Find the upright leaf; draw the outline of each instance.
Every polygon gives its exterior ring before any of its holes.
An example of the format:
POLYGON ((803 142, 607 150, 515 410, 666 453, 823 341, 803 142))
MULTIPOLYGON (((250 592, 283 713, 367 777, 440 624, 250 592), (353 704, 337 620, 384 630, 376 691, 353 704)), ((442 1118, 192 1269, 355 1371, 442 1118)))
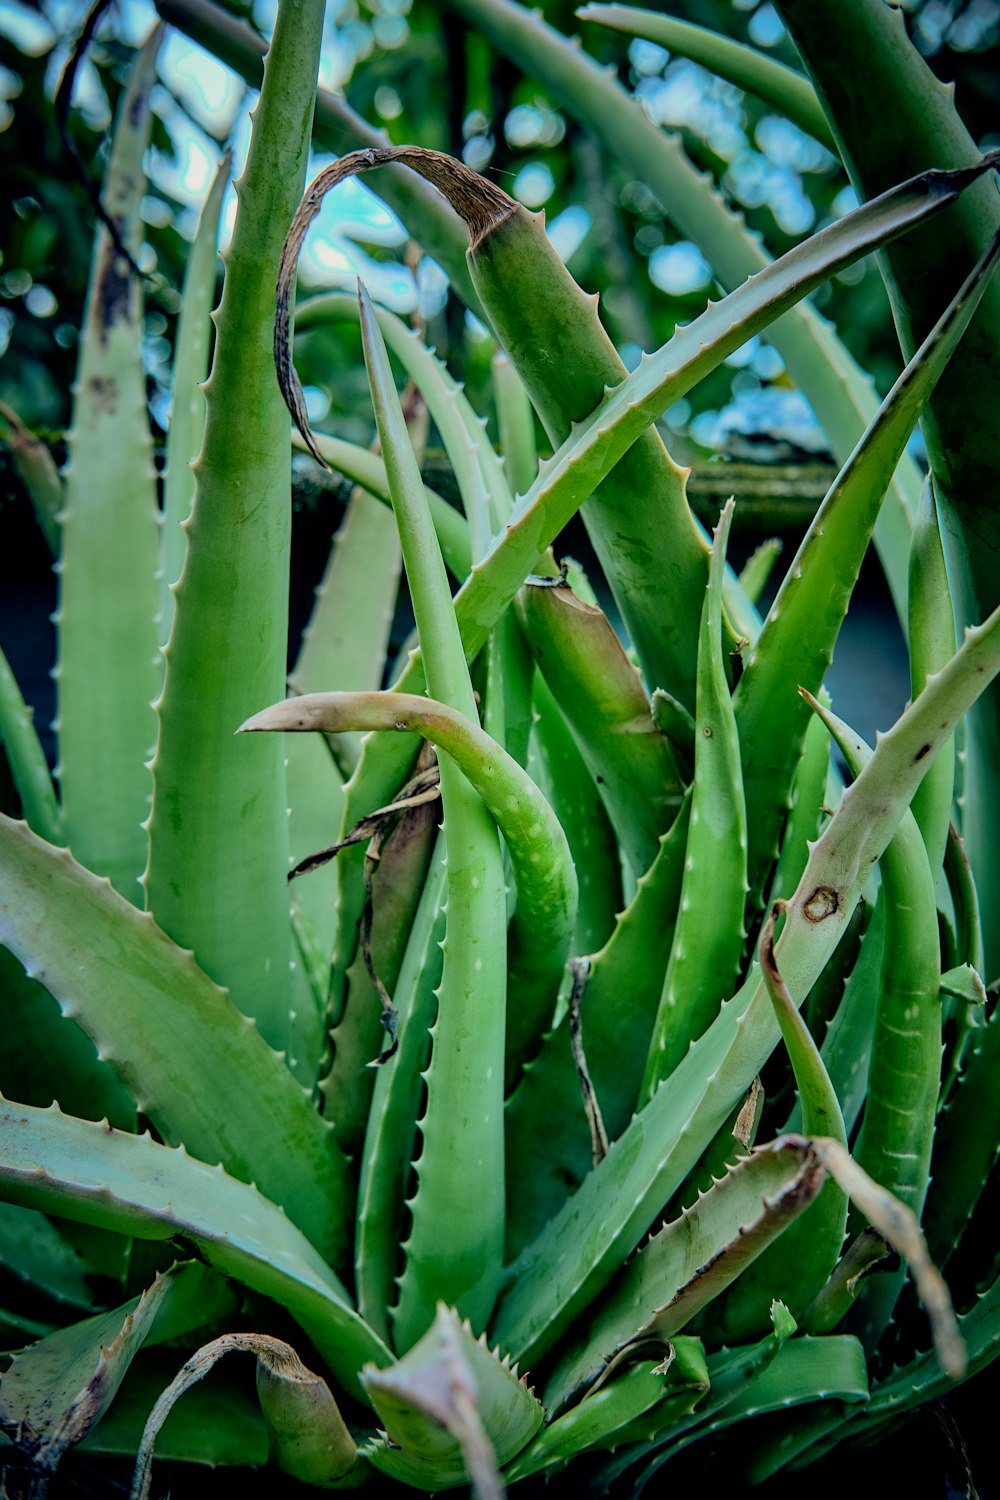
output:
POLYGON ((201 965, 259 1025, 271 1045, 284 1048, 288 1040, 290 925, 287 891, 288 837, 284 765, 279 742, 234 739, 236 728, 261 701, 272 701, 284 691, 290 522, 289 424, 273 374, 270 333, 279 248, 302 181, 308 147, 324 9, 323 0, 285 1, 279 11, 244 174, 237 185, 238 213, 226 265, 212 373, 206 387, 205 439, 195 470, 195 497, 159 715, 147 901, 164 931, 194 950, 201 965))
MULTIPOLYGON (((61 531, 57 685, 58 770, 67 838, 81 862, 110 879, 120 893, 138 904, 147 855, 146 823, 152 787, 147 765, 157 731, 152 707, 161 682, 158 581, 159 522, 142 359, 142 315, 139 279, 117 251, 103 225, 97 234, 77 376, 61 531)), ((144 187, 142 160, 150 127, 149 99, 160 35, 155 31, 138 58, 120 107, 104 193, 105 204, 126 245, 136 252, 140 241, 139 207, 144 187)))

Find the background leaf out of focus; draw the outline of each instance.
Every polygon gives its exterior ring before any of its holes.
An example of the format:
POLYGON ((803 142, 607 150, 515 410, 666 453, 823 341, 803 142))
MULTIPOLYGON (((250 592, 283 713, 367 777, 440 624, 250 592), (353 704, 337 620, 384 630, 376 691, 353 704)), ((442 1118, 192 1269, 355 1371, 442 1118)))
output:
MULTIPOLYGON (((419 0, 330 0, 321 85, 344 93, 354 108, 393 137, 463 156, 531 208, 543 208, 557 244, 581 285, 601 292, 605 318, 628 364, 699 312, 712 292, 712 268, 693 244, 677 239, 656 199, 530 81, 447 11, 419 0)), ((58 80, 89 7, 78 0, 0 0, 0 140, 7 211, 0 223, 0 398, 43 435, 58 438, 67 420, 93 223, 93 208, 61 142, 52 107, 58 80)), ((854 197, 831 154, 757 101, 662 48, 586 27, 587 49, 608 59, 658 123, 681 133, 693 159, 720 181, 774 254, 850 206, 854 197)), ((148 271, 145 355, 153 423, 162 423, 169 407, 166 379, 185 247, 221 151, 231 143, 238 171, 247 142, 251 94, 226 68, 174 31, 161 51, 141 265, 148 271)), ((349 285, 361 271, 376 298, 401 313, 420 312, 429 324, 429 337, 477 389, 477 346, 438 266, 407 245, 401 225, 368 188, 352 180, 338 190, 311 239, 302 269, 306 282, 349 285)), ((802 397, 786 387, 777 352, 756 338, 666 416, 672 453, 688 458, 822 453, 823 437, 802 397)), ((957 101, 976 142, 985 150, 1000 143, 996 106, 1000 31, 1000 0, 922 0, 906 8, 912 35, 941 78, 956 82, 957 101)), ((156 18, 151 0, 117 0, 107 11, 77 76, 69 128, 95 183, 100 179, 106 133, 132 50, 156 18)), ((872 263, 847 270, 815 298, 884 392, 899 370, 898 350, 881 281, 872 263)), ((358 381, 356 352, 341 337, 311 340, 304 370, 314 421, 332 411, 346 436, 365 441, 370 423, 358 381)), ((794 61, 794 53, 769 0, 674 0, 669 12, 751 42, 783 61, 794 61)), ((228 7, 266 32, 273 19, 273 3, 231 0, 228 7)), ((580 29, 569 0, 546 0, 545 14, 565 32, 580 29)))

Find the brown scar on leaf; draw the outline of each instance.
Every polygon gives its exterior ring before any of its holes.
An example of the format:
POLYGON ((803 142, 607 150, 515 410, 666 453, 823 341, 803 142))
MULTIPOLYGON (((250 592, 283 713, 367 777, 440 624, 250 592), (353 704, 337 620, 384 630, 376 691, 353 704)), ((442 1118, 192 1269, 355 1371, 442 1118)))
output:
POLYGON ((571 1047, 580 1085, 583 1104, 591 1134, 593 1162, 596 1167, 607 1154, 610 1143, 586 1061, 582 1035, 581 1002, 590 971, 590 963, 588 958, 576 958, 570 960, 568 965, 572 980, 568 1012, 568 1022, 571 1047))
POLYGON ((914 763, 918 762, 928 754, 932 748, 929 742, 923 745, 914 756, 914 763))
POLYGON ((814 923, 820 923, 836 913, 840 908, 841 902, 840 893, 832 887, 826 886, 817 886, 803 905, 803 912, 807 920, 814 923))

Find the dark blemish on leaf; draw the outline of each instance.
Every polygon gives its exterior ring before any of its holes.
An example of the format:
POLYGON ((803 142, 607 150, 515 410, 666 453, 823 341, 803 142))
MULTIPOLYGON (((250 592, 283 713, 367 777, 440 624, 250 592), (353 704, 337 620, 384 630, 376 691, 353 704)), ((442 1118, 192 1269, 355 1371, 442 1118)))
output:
POLYGON ((814 923, 822 922, 837 912, 840 907, 840 897, 839 892, 829 886, 819 886, 813 891, 804 904, 803 911, 807 920, 814 923))
POLYGON ((605 780, 602 775, 596 775, 596 781, 598 785, 603 785, 605 780))
POLYGON ((127 261, 108 245, 97 288, 97 324, 102 344, 106 344, 109 332, 116 323, 127 319, 129 312, 130 285, 132 273, 127 261))
POLYGON ((703 731, 704 737, 709 738, 713 737, 714 732, 711 726, 705 725, 703 731))
POLYGON ((118 404, 118 384, 114 378, 95 376, 87 380, 83 393, 95 415, 103 413, 112 414, 116 411, 118 404))
POLYGON ((930 743, 925 743, 916 754, 914 757, 914 763, 918 762, 926 756, 930 752, 931 748, 930 743))

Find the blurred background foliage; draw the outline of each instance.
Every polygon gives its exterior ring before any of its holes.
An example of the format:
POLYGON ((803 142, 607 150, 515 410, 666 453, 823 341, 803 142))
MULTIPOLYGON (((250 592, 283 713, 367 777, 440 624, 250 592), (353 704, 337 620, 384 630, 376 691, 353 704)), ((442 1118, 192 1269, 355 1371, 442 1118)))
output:
MULTIPOLYGON (((532 208, 545 210, 551 233, 580 284, 601 294, 605 319, 629 366, 699 312, 713 290, 712 268, 694 246, 678 238, 662 205, 528 79, 447 11, 425 0, 331 0, 321 82, 393 137, 459 154, 532 208)), ((93 207, 60 139, 52 104, 58 80, 89 8, 78 0, 0 0, 0 135, 8 210, 0 224, 0 396, 32 427, 57 443, 67 421, 94 219, 93 207)), ((851 206, 854 197, 832 155, 745 93, 660 48, 576 22, 572 0, 546 0, 545 16, 611 66, 662 126, 680 133, 693 160, 718 180, 774 254, 851 206)), ((251 91, 187 40, 173 34, 161 54, 140 266, 147 272, 145 354, 153 429, 161 432, 169 411, 168 371, 186 246, 218 157, 232 143, 238 170, 246 147, 251 91)), ((302 270, 316 287, 350 285, 360 271, 379 300, 426 323, 427 333, 482 406, 490 345, 453 297, 439 268, 420 253, 366 185, 351 182, 323 217, 302 270)), ((803 398, 789 386, 778 352, 757 338, 664 417, 665 437, 677 457, 792 458, 823 453, 824 438, 803 398)), ((941 77, 955 83, 959 107, 982 149, 1000 144, 996 112, 1000 42, 1000 0, 920 0, 906 8, 913 37, 941 77)), ((105 13, 77 76, 69 128, 95 183, 99 180, 108 126, 133 48, 156 18, 151 0, 116 0, 105 13)), ((314 421, 355 440, 368 441, 372 425, 356 343, 343 328, 304 339, 301 363, 314 421)), ((865 262, 822 289, 816 300, 884 392, 899 368, 898 349, 878 271, 865 262)), ((722 31, 794 64, 794 51, 769 0, 675 0, 659 8, 722 31)), ((268 34, 274 0, 226 0, 227 8, 268 34)))

